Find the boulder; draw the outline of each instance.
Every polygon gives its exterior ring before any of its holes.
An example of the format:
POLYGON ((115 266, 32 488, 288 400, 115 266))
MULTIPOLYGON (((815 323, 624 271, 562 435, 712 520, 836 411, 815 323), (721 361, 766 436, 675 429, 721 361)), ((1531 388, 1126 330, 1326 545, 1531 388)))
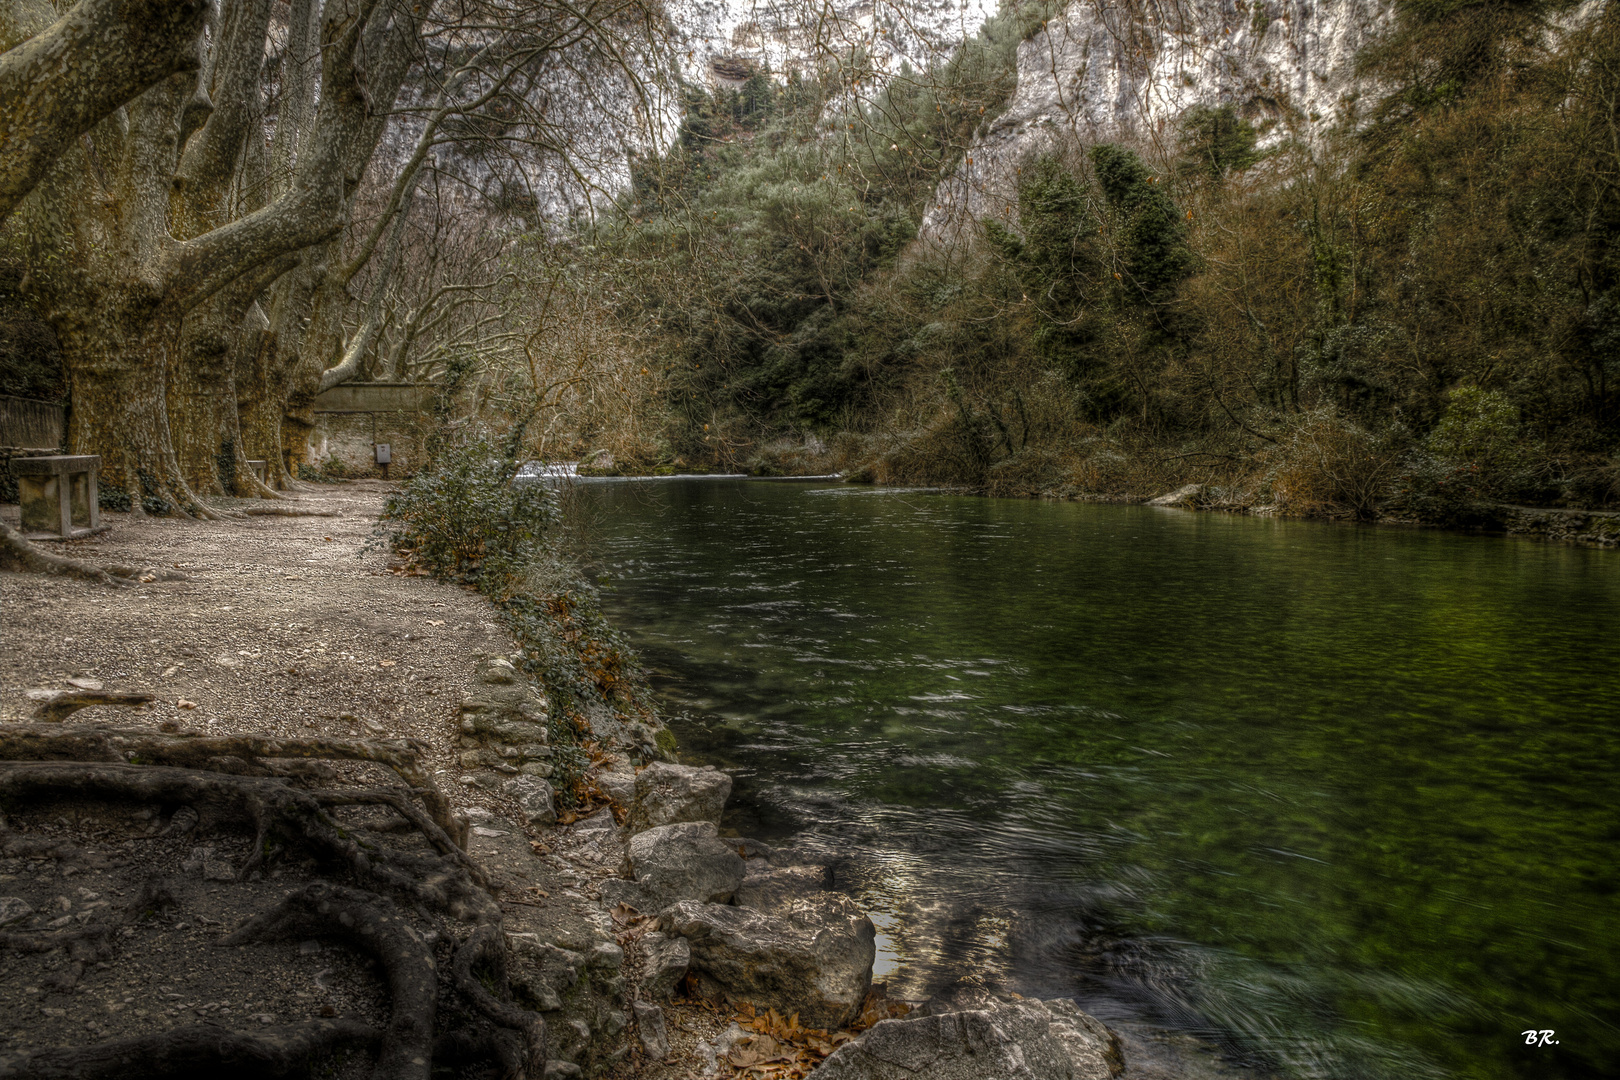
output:
POLYGON ((1149 506, 1194 508, 1198 505, 1198 501, 1204 490, 1204 484, 1187 484, 1173 492, 1157 497, 1148 501, 1149 506))
POLYGON ((964 1000, 931 1001, 906 1018, 884 1020, 828 1057, 816 1071, 817 1080, 1107 1080, 1124 1071, 1117 1041, 1108 1029, 1068 1000, 1000 999, 981 990, 964 1000))
POLYGON ((744 861, 734 848, 718 838, 717 826, 710 822, 692 822, 662 826, 644 831, 630 840, 624 866, 625 876, 634 880, 652 903, 646 910, 655 910, 682 900, 723 903, 729 900, 745 876, 744 861))
POLYGON ((683 938, 669 936, 656 932, 643 935, 641 940, 645 955, 641 988, 654 1000, 667 1000, 673 997, 676 988, 689 971, 691 955, 689 943, 683 938))
POLYGON ((731 791, 732 781, 729 775, 713 768, 697 768, 656 761, 642 770, 635 778, 634 799, 629 825, 633 832, 641 832, 654 827, 685 822, 711 822, 718 825, 724 805, 731 791))
POLYGON ((828 892, 810 897, 797 899, 767 912, 716 904, 687 901, 675 904, 660 916, 660 930, 684 937, 690 944, 692 970, 699 974, 702 992, 775 1009, 784 1016, 797 1012, 806 1027, 837 1029, 855 1017, 870 987, 875 951, 874 925, 848 898, 828 892))
POLYGON ((598 786, 615 804, 629 809, 634 803, 636 783, 636 776, 633 769, 628 768, 622 771, 616 770, 601 770, 592 774, 598 786))
POLYGON ((524 814, 528 823, 532 825, 550 825, 555 823, 554 791, 546 780, 530 775, 522 775, 502 783, 501 792, 518 803, 524 814))

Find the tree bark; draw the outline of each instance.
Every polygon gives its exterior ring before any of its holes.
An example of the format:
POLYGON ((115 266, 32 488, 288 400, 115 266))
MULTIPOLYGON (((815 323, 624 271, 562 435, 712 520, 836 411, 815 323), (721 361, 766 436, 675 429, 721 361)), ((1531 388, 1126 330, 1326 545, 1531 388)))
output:
MULTIPOLYGON (((220 224, 229 209, 224 195, 253 113, 235 99, 256 94, 268 5, 260 0, 229 12, 211 72, 221 100, 180 157, 179 139, 193 85, 173 75, 96 129, 93 139, 64 156, 29 206, 30 266, 43 267, 26 284, 60 339, 75 403, 68 439, 75 453, 101 455, 107 484, 127 492, 137 513, 148 498, 171 510, 213 516, 194 493, 171 438, 167 386, 186 314, 255 269, 337 234, 345 224, 357 174, 372 153, 403 76, 420 17, 391 0, 330 0, 323 14, 323 93, 290 190, 276 202, 220 224)), ((218 431, 230 432, 234 408, 216 380, 226 364, 215 343, 198 353, 208 359, 176 411, 199 402, 198 421, 184 424, 192 475, 214 491, 213 470, 196 467, 219 454, 218 431)))
POLYGON ((41 180, 62 152, 109 114, 175 72, 195 69, 199 63, 199 38, 208 8, 206 0, 83 0, 48 28, 0 55, 0 185, 0 223, 41 180))

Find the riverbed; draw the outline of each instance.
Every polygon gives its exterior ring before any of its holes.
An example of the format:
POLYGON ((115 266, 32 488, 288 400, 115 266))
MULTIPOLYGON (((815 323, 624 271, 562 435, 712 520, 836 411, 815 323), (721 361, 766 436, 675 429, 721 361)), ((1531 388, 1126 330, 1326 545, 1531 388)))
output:
POLYGON ((726 825, 765 840, 807 836, 880 927, 880 975, 897 995, 915 998, 966 974, 1026 994, 1073 996, 1089 1011, 1128 1030, 1183 1032, 1216 1052, 1215 1064, 1295 1077, 1591 1077, 1620 1075, 1620 872, 1620 554, 1519 541, 1121 506, 1005 500, 835 484, 686 479, 664 483, 579 483, 573 499, 591 527, 606 609, 644 656, 687 761, 721 764, 738 778, 726 825))

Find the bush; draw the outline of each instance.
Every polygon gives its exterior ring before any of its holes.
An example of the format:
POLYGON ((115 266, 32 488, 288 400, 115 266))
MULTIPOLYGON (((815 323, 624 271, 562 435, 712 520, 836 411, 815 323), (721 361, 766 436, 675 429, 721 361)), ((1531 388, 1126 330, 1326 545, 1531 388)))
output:
POLYGON ((549 483, 515 481, 519 462, 496 451, 487 441, 476 440, 458 448, 443 450, 430 466, 415 473, 400 492, 388 498, 376 536, 438 577, 469 582, 489 598, 523 650, 522 670, 540 679, 551 702, 552 781, 567 806, 585 797, 591 729, 587 716, 605 706, 622 719, 654 719, 635 654, 606 620, 596 604, 596 590, 561 551, 562 517, 557 487, 549 483))
POLYGON ((543 535, 558 522, 557 499, 548 484, 514 482, 518 462, 501 457, 486 441, 478 440, 461 447, 443 451, 431 467, 417 471, 406 483, 403 490, 388 499, 379 526, 393 549, 409 553, 428 570, 441 576, 494 563, 484 571, 514 574, 543 555, 543 535))
POLYGON ((1376 518, 1379 501, 1389 494, 1407 447, 1404 432, 1397 429, 1377 435, 1348 420, 1328 406, 1300 415, 1291 432, 1268 454, 1272 462, 1271 488, 1279 503, 1294 512, 1310 514, 1337 514, 1347 512, 1360 519, 1376 518))

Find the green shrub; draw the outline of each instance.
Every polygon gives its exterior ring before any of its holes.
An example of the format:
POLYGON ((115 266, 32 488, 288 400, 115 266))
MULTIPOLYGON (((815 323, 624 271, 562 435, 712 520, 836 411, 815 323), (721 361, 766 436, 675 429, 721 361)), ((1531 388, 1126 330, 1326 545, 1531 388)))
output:
POLYGON ((432 465, 413 474, 400 492, 389 497, 379 524, 392 548, 408 553, 434 574, 444 576, 490 560, 511 574, 542 555, 544 534, 558 523, 557 500, 550 484, 514 482, 518 462, 501 457, 486 441, 479 440, 441 453, 432 465))
POLYGON ((1523 483, 1530 455, 1523 441, 1518 410, 1504 394, 1472 387, 1463 387, 1453 391, 1450 402, 1439 423, 1425 441, 1425 448, 1451 470, 1452 482, 1465 488, 1473 497, 1498 498, 1506 496, 1523 483))
POLYGON ((439 577, 471 583, 492 602, 523 651, 522 669, 542 682, 551 704, 552 781, 565 805, 573 805, 585 792, 583 784, 589 765, 590 713, 605 706, 621 717, 653 719, 653 710, 644 702, 645 686, 635 654, 599 611, 595 589, 560 551, 561 517, 557 488, 549 483, 516 481, 518 462, 480 439, 459 447, 442 449, 431 465, 412 475, 402 490, 389 498, 377 527, 377 538, 439 577))

